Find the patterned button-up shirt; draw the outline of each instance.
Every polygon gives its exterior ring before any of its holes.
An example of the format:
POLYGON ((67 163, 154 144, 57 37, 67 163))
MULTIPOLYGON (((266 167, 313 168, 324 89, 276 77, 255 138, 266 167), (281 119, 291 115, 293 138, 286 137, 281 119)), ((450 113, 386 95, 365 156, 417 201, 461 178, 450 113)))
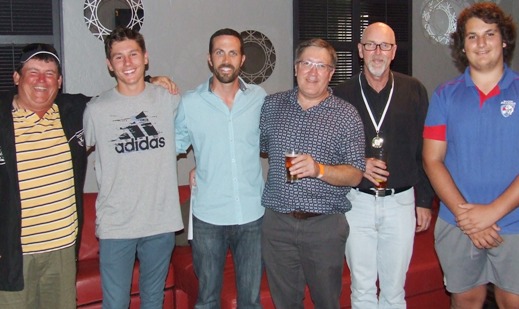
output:
POLYGON ((316 178, 306 177, 296 183, 290 184, 285 183, 286 174, 285 170, 284 151, 290 148, 297 149, 303 153, 311 155, 315 161, 327 165, 350 165, 361 170, 365 169, 364 135, 362 123, 357 111, 353 106, 337 97, 330 95, 317 105, 306 110, 302 109, 297 100, 298 88, 267 96, 261 112, 260 126, 261 136, 260 143, 261 151, 268 154, 269 162, 269 168, 268 177, 262 199, 262 205, 277 212, 285 213, 293 211, 303 211, 326 214, 345 213, 351 209, 351 205, 346 196, 351 188, 346 186, 334 186, 316 178))

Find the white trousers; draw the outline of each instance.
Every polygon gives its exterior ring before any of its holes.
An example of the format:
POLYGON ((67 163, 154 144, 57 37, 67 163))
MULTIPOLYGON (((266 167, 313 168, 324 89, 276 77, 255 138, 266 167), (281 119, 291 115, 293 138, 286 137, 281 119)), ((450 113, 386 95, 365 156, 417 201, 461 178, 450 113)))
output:
POLYGON ((412 253, 416 223, 414 191, 412 188, 403 192, 383 197, 378 197, 352 189, 348 196, 353 208, 345 214, 350 227, 350 233, 346 243, 345 255, 351 274, 351 301, 353 309, 390 308, 406 308, 404 285, 412 253), (380 293, 377 300, 377 277, 379 281, 380 293))

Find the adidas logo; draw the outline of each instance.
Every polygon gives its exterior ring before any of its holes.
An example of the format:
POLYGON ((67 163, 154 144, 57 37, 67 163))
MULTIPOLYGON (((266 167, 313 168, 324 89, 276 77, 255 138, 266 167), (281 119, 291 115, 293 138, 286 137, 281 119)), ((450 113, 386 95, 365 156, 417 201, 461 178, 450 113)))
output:
POLYGON ((118 137, 119 142, 115 144, 115 151, 118 153, 125 153, 161 148, 165 146, 165 141, 164 137, 160 137, 159 134, 146 115, 142 112, 135 117, 127 127, 121 128, 124 132, 118 137))
POLYGON ((165 146, 165 140, 163 137, 150 139, 147 135, 144 139, 133 139, 133 138, 129 141, 125 143, 117 143, 115 147, 116 152, 121 153, 126 153, 135 151, 152 149, 161 148, 165 146))

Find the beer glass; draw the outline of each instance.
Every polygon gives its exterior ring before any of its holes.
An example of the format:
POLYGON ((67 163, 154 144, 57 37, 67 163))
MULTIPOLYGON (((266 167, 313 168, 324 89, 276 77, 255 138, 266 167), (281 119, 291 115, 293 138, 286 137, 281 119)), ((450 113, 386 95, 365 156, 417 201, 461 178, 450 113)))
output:
POLYGON ((289 169, 292 165, 292 160, 296 157, 302 153, 294 149, 290 149, 286 151, 285 152, 285 158, 286 178, 286 183, 292 184, 300 180, 299 179, 296 175, 291 175, 289 169))
MULTIPOLYGON (((378 148, 373 150, 374 154, 373 158, 386 162, 387 158, 387 153, 384 148, 378 148)), ((385 182, 384 180, 375 178, 375 179, 378 183, 378 185, 375 185, 376 189, 386 189, 387 187, 387 179, 385 182)))

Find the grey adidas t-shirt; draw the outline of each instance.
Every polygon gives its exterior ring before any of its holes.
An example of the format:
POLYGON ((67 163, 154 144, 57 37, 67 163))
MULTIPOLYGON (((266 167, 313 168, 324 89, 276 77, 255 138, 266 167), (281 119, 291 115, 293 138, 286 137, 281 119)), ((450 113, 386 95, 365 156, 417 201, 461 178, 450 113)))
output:
POLYGON ((95 146, 94 156, 96 177, 99 189, 96 205, 96 235, 103 239, 139 238, 182 229, 183 225, 179 205, 177 177, 174 121, 180 97, 169 93, 161 87, 147 84, 145 90, 137 96, 123 96, 115 88, 107 91, 94 98, 88 103, 83 119, 86 143, 87 147, 95 146))

